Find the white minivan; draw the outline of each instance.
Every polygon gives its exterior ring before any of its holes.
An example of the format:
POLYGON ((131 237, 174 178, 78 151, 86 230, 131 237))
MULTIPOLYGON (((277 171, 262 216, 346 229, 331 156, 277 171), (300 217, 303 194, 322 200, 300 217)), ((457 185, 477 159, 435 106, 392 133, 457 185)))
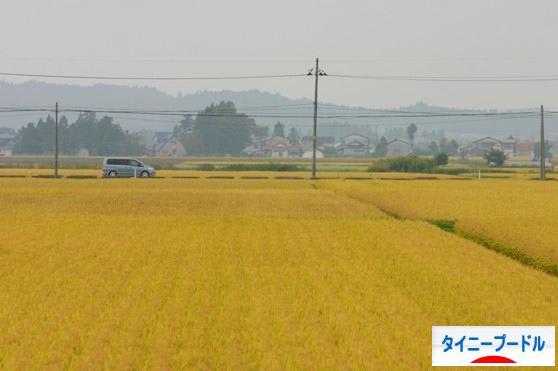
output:
POLYGON ((110 157, 103 160, 103 177, 153 177, 156 173, 155 169, 151 166, 144 164, 140 161, 134 158, 120 157, 110 157))

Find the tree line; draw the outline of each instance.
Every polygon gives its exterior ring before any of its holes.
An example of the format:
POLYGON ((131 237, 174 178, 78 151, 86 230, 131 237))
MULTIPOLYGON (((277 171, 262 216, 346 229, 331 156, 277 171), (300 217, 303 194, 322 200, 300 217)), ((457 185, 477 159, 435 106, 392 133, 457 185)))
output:
MULTIPOLYGON (((98 156, 115 155, 144 155, 147 150, 138 137, 123 130, 119 124, 115 123, 112 117, 104 116, 99 119, 95 113, 81 113, 75 122, 70 124, 66 117, 62 116, 59 121, 59 154, 73 155, 83 151, 90 155, 98 156)), ((35 124, 30 122, 19 130, 14 147, 14 154, 32 154, 37 155, 54 153, 55 121, 50 115, 45 120, 41 119, 35 124)))
MULTIPOLYGON (((212 104, 194 115, 187 115, 175 126, 173 134, 184 146, 189 155, 213 155, 217 156, 228 155, 242 155, 245 148, 253 143, 269 137, 269 127, 256 125, 255 119, 244 113, 238 112, 233 102, 223 101, 217 104, 212 104)), ((95 113, 87 112, 79 115, 76 121, 70 124, 66 117, 62 116, 59 121, 59 153, 69 155, 82 153, 94 156, 121 155, 141 155, 148 154, 149 150, 138 135, 127 132, 109 116, 98 117, 95 113)), ((54 153, 55 121, 50 115, 45 119, 41 119, 36 123, 29 123, 19 130, 14 148, 14 154, 30 154, 37 155, 54 153)), ((428 148, 414 148, 413 152, 418 155, 435 155, 441 153, 452 155, 457 154, 458 144, 453 140, 447 141, 444 137, 438 142, 433 139, 428 148)), ((301 137, 295 127, 287 131, 284 123, 278 122, 273 129, 272 136, 288 138, 291 143, 298 143, 301 137)), ((388 142, 384 136, 376 143, 374 157, 385 157, 388 150, 388 142)), ((412 147, 418 127, 412 123, 405 131, 412 147)), ((324 151, 325 156, 335 156, 335 149, 327 147, 324 151)))

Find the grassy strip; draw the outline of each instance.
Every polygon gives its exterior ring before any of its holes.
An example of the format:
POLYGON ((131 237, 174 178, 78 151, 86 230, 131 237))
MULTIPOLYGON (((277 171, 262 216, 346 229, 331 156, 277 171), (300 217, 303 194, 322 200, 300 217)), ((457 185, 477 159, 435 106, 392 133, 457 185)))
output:
POLYGON ((543 271, 554 276, 558 277, 558 264, 557 264, 546 259, 533 257, 519 249, 496 242, 486 237, 478 235, 474 233, 462 230, 457 230, 455 234, 472 241, 485 247, 509 257, 522 263, 523 264, 543 271))
POLYGON ((545 272, 554 276, 558 277, 558 264, 552 262, 547 259, 533 257, 527 253, 517 248, 505 245, 483 236, 465 230, 457 229, 455 225, 457 220, 425 220, 429 223, 447 232, 452 233, 476 243, 522 263, 523 264, 545 272))
POLYGON ((289 180, 301 180, 305 179, 304 177, 290 176, 277 176, 272 179, 289 180))
POLYGON ((208 164, 202 164, 198 165, 193 169, 200 171, 275 171, 280 172, 303 171, 307 171, 306 167, 294 164, 282 163, 277 163, 272 162, 268 163, 241 163, 220 165, 208 164))
POLYGON ((69 179, 96 179, 99 177, 95 175, 67 175, 66 178, 69 179))
POLYGON ((61 175, 56 176, 52 175, 33 175, 32 178, 49 178, 47 179, 63 178, 63 176, 61 175))
POLYGON ((456 220, 427 220, 427 222, 434 225, 447 232, 451 232, 454 233, 455 231, 455 226, 456 220))

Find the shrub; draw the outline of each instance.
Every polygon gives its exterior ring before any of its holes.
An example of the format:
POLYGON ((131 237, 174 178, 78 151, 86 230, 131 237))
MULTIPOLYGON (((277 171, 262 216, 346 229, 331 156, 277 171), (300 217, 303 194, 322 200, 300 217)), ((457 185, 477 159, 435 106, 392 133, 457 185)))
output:
POLYGON ((211 171, 215 170, 215 166, 211 164, 201 164, 197 166, 196 170, 205 171, 211 171))
POLYGON ((232 164, 223 166, 220 170, 229 171, 277 171, 281 172, 292 171, 299 171, 304 170, 299 166, 295 164, 287 164, 275 163, 271 162, 269 163, 260 163, 252 164, 246 163, 232 164))
POLYGON ((447 165, 449 160, 449 158, 447 154, 443 152, 439 153, 434 157, 435 164, 438 165, 447 165))
POLYGON ((407 155, 409 156, 384 159, 380 160, 368 169, 368 171, 377 172, 387 172, 385 171, 404 172, 431 173, 435 166, 435 161, 431 158, 424 158, 413 155, 407 155))
POLYGON ((499 166, 503 165, 506 159, 506 155, 503 151, 499 150, 492 149, 491 151, 486 153, 484 157, 489 165, 499 166))
POLYGON ((212 164, 201 164, 196 167, 196 170, 205 171, 273 171, 281 172, 296 171, 301 171, 305 169, 295 164, 289 164, 275 163, 272 162, 268 163, 243 163, 229 164, 221 166, 216 166, 212 164))

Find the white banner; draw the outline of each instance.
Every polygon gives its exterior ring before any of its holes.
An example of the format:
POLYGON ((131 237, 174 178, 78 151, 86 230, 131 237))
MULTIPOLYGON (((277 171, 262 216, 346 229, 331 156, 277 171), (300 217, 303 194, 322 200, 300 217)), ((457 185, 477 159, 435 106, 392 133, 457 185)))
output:
POLYGON ((555 326, 432 326, 432 366, 555 366, 555 326))

